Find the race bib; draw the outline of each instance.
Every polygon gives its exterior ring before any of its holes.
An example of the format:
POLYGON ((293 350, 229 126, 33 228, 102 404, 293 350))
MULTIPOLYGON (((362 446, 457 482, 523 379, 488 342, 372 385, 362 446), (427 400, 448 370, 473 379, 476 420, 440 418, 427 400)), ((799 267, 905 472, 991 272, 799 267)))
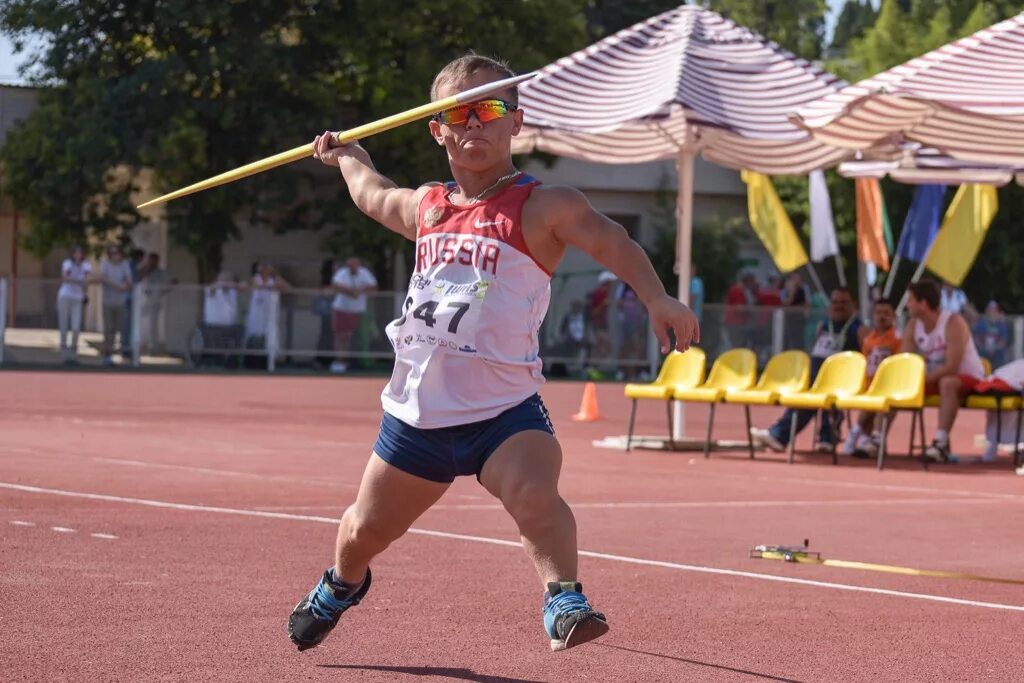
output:
POLYGON ((411 279, 409 293, 403 305, 403 315, 387 326, 388 335, 396 351, 408 348, 427 347, 437 347, 460 353, 477 353, 476 341, 480 316, 489 285, 489 281, 481 280, 470 283, 453 283, 445 280, 431 279, 417 274, 411 279))
POLYGON ((822 358, 832 355, 841 349, 838 336, 825 333, 819 335, 812 350, 811 355, 815 357, 822 358))

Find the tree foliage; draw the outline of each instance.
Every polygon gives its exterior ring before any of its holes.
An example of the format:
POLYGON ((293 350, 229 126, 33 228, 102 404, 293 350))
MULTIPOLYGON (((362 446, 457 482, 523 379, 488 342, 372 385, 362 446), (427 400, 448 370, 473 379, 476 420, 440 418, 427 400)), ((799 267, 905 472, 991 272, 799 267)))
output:
MULTIPOLYGON (((41 34, 47 47, 30 69, 44 87, 37 110, 10 137, 2 152, 6 173, 4 190, 34 226, 27 243, 38 253, 114 229, 130 230, 141 218, 130 202, 144 169, 152 169, 155 190, 166 191, 310 141, 315 133, 370 121, 424 102, 434 73, 449 60, 473 48, 508 59, 518 71, 539 67, 586 42, 582 0, 555 0, 494 4, 466 0, 374 1, 247 0, 227 3, 198 3, 139 0, 126 4, 93 0, 0 0, 0 30, 17 40, 31 33, 41 34)), ((167 204, 172 238, 195 255, 204 278, 216 271, 225 241, 238 236, 243 222, 267 223, 280 229, 342 225, 341 242, 382 258, 396 240, 380 229, 360 230, 369 223, 314 163, 277 170, 167 204)), ((366 142, 380 169, 400 183, 416 184, 439 176, 445 159, 426 137, 424 127, 413 124, 366 142)))

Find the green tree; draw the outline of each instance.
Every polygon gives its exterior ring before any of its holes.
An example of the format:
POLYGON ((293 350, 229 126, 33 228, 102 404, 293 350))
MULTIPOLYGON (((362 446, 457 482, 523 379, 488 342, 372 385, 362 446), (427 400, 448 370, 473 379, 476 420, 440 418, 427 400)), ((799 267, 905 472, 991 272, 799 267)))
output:
POLYGON ((708 0, 706 4, 712 9, 741 25, 751 29, 772 40, 798 56, 810 60, 820 58, 824 42, 826 0, 708 0))
POLYGON ((830 48, 834 51, 843 51, 852 39, 860 37, 866 29, 873 25, 877 17, 877 13, 870 0, 847 0, 836 21, 830 48))
MULTIPOLYGON (((37 253, 113 230, 129 231, 142 217, 132 208, 132 194, 149 168, 156 191, 167 191, 311 140, 316 132, 366 122, 424 102, 435 70, 472 47, 509 59, 518 71, 541 66, 585 43, 584 0, 556 0, 493 4, 467 0, 371 1, 242 0, 229 3, 198 3, 140 0, 126 4, 93 0, 0 0, 0 31, 17 40, 31 33, 41 34, 47 47, 32 67, 42 88, 39 107, 9 138, 1 154, 6 174, 3 190, 28 217, 33 230, 26 241, 37 253)), ((344 225, 335 242, 377 258, 382 267, 399 239, 369 223, 316 163, 304 162, 166 204, 172 238, 195 255, 201 276, 208 279, 219 266, 224 242, 238 236, 244 223, 268 224, 276 229, 344 225)), ((402 184, 418 184, 445 172, 445 157, 426 138, 424 126, 413 124, 366 142, 381 170, 402 184)))

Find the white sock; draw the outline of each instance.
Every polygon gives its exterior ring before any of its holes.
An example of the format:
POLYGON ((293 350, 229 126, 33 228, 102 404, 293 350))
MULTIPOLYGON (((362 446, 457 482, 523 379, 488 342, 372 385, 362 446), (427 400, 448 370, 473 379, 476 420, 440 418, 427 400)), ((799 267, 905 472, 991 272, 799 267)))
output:
POLYGON ((861 435, 861 430, 859 425, 855 425, 848 431, 848 436, 846 440, 846 448, 853 448, 856 443, 861 435))
POLYGON ((934 440, 937 444, 946 445, 948 446, 949 442, 949 435, 947 431, 942 429, 939 429, 935 431, 934 440))

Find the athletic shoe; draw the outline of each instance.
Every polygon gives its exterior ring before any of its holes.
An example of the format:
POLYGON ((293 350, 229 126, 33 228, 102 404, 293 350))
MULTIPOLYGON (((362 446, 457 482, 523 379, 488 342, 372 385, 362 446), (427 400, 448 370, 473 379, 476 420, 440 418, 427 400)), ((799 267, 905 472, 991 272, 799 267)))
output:
POLYGON ((950 454, 949 444, 933 441, 931 445, 924 451, 924 457, 929 460, 939 463, 947 463, 951 461, 950 454))
POLYGON ((844 443, 841 453, 847 456, 854 455, 859 448, 865 437, 861 432, 859 427, 855 426, 849 431, 847 438, 844 443))
POLYGON ((853 457, 869 459, 877 457, 880 446, 880 439, 876 436, 864 436, 859 441, 856 449, 853 454, 853 457))
POLYGON ((595 639, 605 634, 610 629, 603 613, 595 612, 583 594, 581 584, 569 582, 561 583, 553 582, 548 584, 548 590, 544 595, 544 621, 545 629, 551 639, 551 650, 556 651, 568 649, 595 639))
POLYGON ((1018 467, 1015 471, 1018 476, 1024 476, 1024 465, 1018 467))
POLYGON ((823 441, 819 441, 817 448, 817 452, 825 454, 831 454, 835 450, 835 446, 831 442, 823 441))
POLYGON ((358 604, 366 594, 371 584, 371 574, 368 568, 364 583, 351 595, 345 595, 344 590, 332 580, 332 570, 328 569, 314 589, 296 605, 289 619, 288 632, 291 640, 301 651, 314 647, 322 642, 336 625, 340 617, 347 609, 358 604))
POLYGON ((776 452, 781 452, 786 450, 786 446, 776 439, 772 434, 770 430, 765 429, 751 428, 750 435, 755 445, 765 446, 776 452))

